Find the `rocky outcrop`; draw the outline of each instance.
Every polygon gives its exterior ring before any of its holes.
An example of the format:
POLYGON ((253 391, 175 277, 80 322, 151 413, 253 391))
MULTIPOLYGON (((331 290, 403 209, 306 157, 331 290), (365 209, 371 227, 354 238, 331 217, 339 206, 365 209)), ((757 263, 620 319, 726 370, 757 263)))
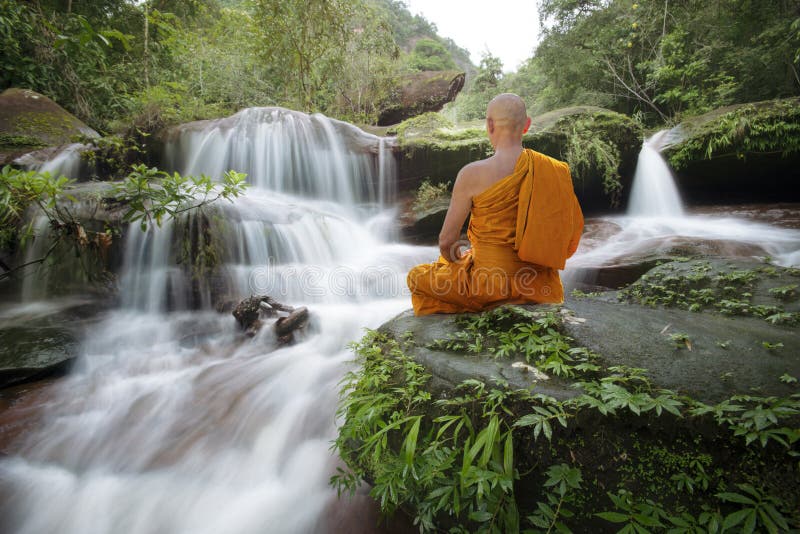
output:
MULTIPOLYGON (((598 354, 603 367, 623 366, 646 369, 652 384, 688 395, 704 402, 717 402, 734 395, 757 391, 766 395, 789 395, 797 391, 796 387, 778 379, 785 374, 800 378, 800 339, 797 335, 796 321, 800 320, 800 271, 774 267, 752 260, 715 259, 671 262, 654 268, 622 294, 611 292, 578 298, 570 297, 559 312, 564 318, 562 328, 574 341, 574 345, 588 348, 598 354), (642 305, 675 302, 672 293, 685 293, 686 302, 675 306, 642 305), (788 315, 770 322, 766 318, 781 313, 788 315), (690 292, 706 289, 695 299, 690 292), (702 302, 710 298, 720 306, 702 302), (687 311, 695 303, 698 312, 687 311), (648 287, 655 287, 655 294, 648 293, 648 287), (660 289, 671 283, 675 286, 671 289, 660 289)), ((416 345, 412 354, 415 360, 424 365, 442 387, 450 388, 471 377, 487 381, 503 379, 513 388, 527 388, 535 383, 537 390, 562 399, 576 395, 571 382, 552 377, 540 382, 525 368, 513 365, 516 358, 496 358, 487 351, 468 354, 429 349, 434 340, 450 338, 460 330, 460 315, 434 315, 417 317, 409 310, 382 326, 380 330, 400 339, 405 332, 411 332, 416 345)), ((541 306, 522 306, 535 312, 541 306)))
POLYGON ((457 71, 424 71, 408 74, 402 77, 389 104, 380 111, 378 125, 382 126, 396 124, 402 121, 426 112, 440 111, 446 103, 453 101, 465 84, 465 73, 457 71))
POLYGON ((677 172, 677 180, 683 196, 691 202, 716 203, 771 201, 797 202, 800 198, 796 185, 800 177, 800 97, 724 107, 683 121, 672 132, 673 142, 663 150, 670 164, 677 172))
POLYGON ((0 388, 6 387, 12 384, 53 374, 60 374, 67 371, 77 356, 77 341, 68 330, 56 327, 42 327, 16 326, 0 330, 0 364, 0 388))
POLYGON ((75 135, 98 136, 97 132, 47 97, 33 91, 25 89, 9 88, 0 95, 0 164, 9 163, 21 155, 41 148, 69 144, 75 135))

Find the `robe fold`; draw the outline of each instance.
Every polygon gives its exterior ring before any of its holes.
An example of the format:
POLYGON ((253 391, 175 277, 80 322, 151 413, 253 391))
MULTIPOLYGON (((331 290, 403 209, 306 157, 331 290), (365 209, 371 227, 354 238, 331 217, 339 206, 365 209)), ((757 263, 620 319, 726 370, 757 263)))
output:
POLYGON ((468 236, 471 246, 457 262, 450 262, 441 256, 437 261, 412 268, 407 278, 415 314, 477 312, 505 303, 563 303, 563 289, 558 271, 577 248, 583 226, 583 217, 572 187, 568 166, 564 163, 526 148, 520 156, 513 172, 472 198, 468 236))

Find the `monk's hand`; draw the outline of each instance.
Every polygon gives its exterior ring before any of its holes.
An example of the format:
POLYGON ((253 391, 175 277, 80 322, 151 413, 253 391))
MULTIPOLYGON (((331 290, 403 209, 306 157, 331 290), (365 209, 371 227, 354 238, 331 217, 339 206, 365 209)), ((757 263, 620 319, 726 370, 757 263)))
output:
POLYGON ((440 243, 440 253, 447 261, 455 263, 459 261, 464 255, 463 249, 469 247, 469 242, 463 239, 448 243, 440 243))

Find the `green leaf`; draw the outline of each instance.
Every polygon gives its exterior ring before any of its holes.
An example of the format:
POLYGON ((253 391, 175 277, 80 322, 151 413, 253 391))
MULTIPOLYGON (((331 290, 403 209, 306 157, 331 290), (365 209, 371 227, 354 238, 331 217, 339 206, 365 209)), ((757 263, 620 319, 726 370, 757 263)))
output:
POLYGON ((737 493, 727 492, 719 493, 718 492, 717 497, 725 501, 729 502, 733 502, 743 504, 756 505, 755 501, 747 497, 737 493))
POLYGON ((722 530, 725 531, 735 526, 740 523, 750 514, 754 512, 752 508, 747 508, 732 513, 725 517, 722 526, 722 530))
POLYGON ((512 431, 508 431, 504 446, 503 465, 504 474, 509 477, 513 476, 514 464, 514 455, 512 431))
POLYGON ((621 523, 629 521, 629 516, 627 515, 616 512, 601 512, 599 513, 595 513, 594 515, 611 522, 616 523, 621 523))

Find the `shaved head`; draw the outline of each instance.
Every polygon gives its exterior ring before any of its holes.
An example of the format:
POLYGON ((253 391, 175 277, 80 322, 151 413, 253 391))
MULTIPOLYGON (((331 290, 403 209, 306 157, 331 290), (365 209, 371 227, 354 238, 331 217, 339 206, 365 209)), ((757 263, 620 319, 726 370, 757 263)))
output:
POLYGON ((526 127, 527 115, 525 103, 518 95, 511 93, 503 93, 492 99, 488 105, 486 114, 487 120, 491 119, 497 128, 515 131, 517 130, 521 131, 526 127))

